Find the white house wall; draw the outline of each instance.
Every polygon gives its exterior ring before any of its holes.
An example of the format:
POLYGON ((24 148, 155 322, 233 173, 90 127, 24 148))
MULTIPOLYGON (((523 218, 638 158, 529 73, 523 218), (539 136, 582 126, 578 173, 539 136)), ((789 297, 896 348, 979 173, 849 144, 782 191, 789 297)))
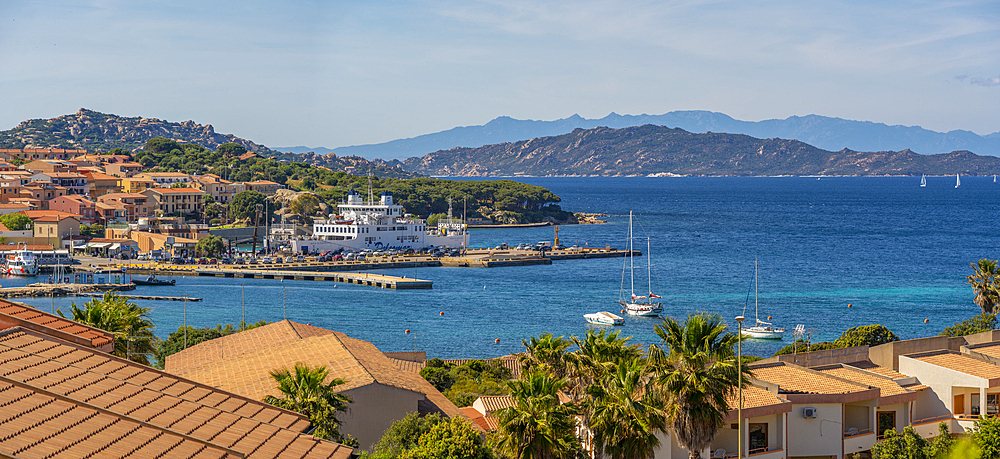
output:
POLYGON ((836 457, 841 458, 843 443, 843 404, 795 404, 788 416, 788 440, 787 451, 789 457, 807 457, 811 456, 836 457), (817 418, 804 418, 802 409, 806 407, 817 408, 817 418))

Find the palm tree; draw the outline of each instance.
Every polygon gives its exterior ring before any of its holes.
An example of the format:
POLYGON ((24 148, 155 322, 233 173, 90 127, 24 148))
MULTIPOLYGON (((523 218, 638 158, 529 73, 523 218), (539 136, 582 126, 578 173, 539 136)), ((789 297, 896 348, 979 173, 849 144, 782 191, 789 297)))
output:
POLYGON ((608 334, 606 330, 601 330, 597 333, 590 329, 582 340, 574 336, 571 339, 578 349, 566 355, 564 359, 567 363, 569 379, 567 386, 571 399, 578 403, 585 399, 587 388, 606 373, 616 362, 636 359, 642 356, 641 346, 629 344, 630 337, 621 338, 619 330, 608 334))
POLYGON ((746 366, 739 364, 735 349, 740 336, 727 332, 727 327, 719 315, 707 313, 697 313, 688 316, 683 324, 671 318, 666 318, 654 328, 666 349, 666 353, 655 345, 650 345, 649 358, 653 365, 656 383, 666 404, 667 421, 679 444, 688 449, 691 458, 700 458, 701 451, 708 447, 723 424, 728 411, 726 399, 737 391, 740 372, 744 373, 743 382, 746 386, 752 374, 746 366))
MULTIPOLYGON (((112 354, 145 365, 150 365, 149 356, 155 352, 157 340, 154 333, 154 325, 149 316, 151 309, 140 307, 133 303, 128 302, 127 298, 112 292, 106 292, 102 298, 96 298, 84 304, 84 309, 79 308, 74 302, 71 306, 72 320, 112 333, 114 337, 114 349, 112 354)), ((59 315, 65 317, 60 309, 59 315)))
POLYGON ((501 453, 515 459, 558 459, 575 457, 580 447, 574 432, 576 423, 577 406, 572 403, 560 404, 558 393, 565 384, 565 379, 556 379, 540 368, 516 380, 507 382, 515 405, 497 411, 498 427, 497 447, 501 453))
POLYGON ((522 373, 529 373, 538 368, 543 368, 557 379, 565 378, 567 374, 566 349, 573 343, 560 336, 555 338, 550 332, 537 337, 531 337, 529 341, 521 340, 526 352, 519 357, 522 368, 522 373))
POLYGON ((315 429, 312 434, 317 437, 335 441, 355 446, 358 442, 349 436, 345 437, 339 432, 340 422, 337 415, 348 410, 347 404, 353 401, 347 396, 336 392, 335 387, 345 383, 344 379, 334 378, 325 383, 331 372, 324 366, 311 367, 300 362, 295 364, 293 372, 283 368, 272 370, 269 375, 277 382, 280 398, 269 394, 263 398, 263 402, 282 408, 301 413, 309 418, 315 429))
POLYGON ((1000 299, 1000 286, 998 286, 998 275, 998 261, 983 258, 976 263, 969 263, 974 270, 974 274, 967 276, 967 281, 972 287, 976 294, 974 301, 981 309, 984 314, 992 313, 1000 299))
POLYGON ((628 458, 645 459, 653 457, 654 451, 660 444, 656 434, 666 429, 666 414, 662 398, 651 384, 645 359, 635 358, 628 360, 621 360, 614 365, 613 371, 609 372, 588 390, 591 397, 591 417, 589 425, 593 438, 594 452, 606 452, 612 459, 624 459, 628 458))

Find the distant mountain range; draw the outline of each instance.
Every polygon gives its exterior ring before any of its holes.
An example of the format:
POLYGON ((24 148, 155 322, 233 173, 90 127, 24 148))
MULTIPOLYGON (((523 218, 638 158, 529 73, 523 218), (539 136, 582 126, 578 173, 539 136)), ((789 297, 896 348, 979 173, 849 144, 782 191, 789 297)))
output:
POLYGON ((941 153, 959 150, 967 150, 986 155, 1000 156, 1000 132, 981 136, 969 131, 957 130, 944 133, 927 130, 916 126, 895 126, 865 121, 856 121, 813 115, 761 121, 741 121, 721 113, 705 111, 675 111, 660 115, 620 115, 613 113, 601 119, 586 119, 577 115, 553 121, 518 120, 510 117, 499 117, 483 125, 452 128, 445 131, 377 144, 350 146, 331 149, 319 147, 280 147, 275 149, 297 153, 314 152, 318 154, 356 155, 367 158, 400 159, 420 156, 432 152, 460 147, 474 147, 565 134, 578 128, 587 129, 598 127, 622 128, 650 124, 682 129, 695 133, 716 132, 748 135, 759 138, 795 139, 823 149, 834 151, 846 148, 859 151, 911 150, 923 154, 941 153))
POLYGON ((437 176, 650 176, 689 175, 715 176, 846 175, 850 176, 945 174, 984 175, 1000 174, 1000 157, 980 156, 965 150, 933 155, 921 155, 910 150, 867 152, 849 150, 827 151, 797 140, 761 139, 742 134, 692 133, 681 129, 652 125, 618 129, 600 127, 586 130, 577 129, 568 134, 469 148, 454 148, 404 160, 404 167, 411 171, 437 176))

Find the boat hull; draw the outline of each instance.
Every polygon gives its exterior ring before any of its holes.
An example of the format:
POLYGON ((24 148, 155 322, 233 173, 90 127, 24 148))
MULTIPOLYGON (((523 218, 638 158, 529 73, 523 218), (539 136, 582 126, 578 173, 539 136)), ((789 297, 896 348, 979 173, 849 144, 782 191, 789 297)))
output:
POLYGON ((602 311, 602 312, 590 314, 585 314, 584 317, 589 323, 600 325, 624 325, 624 319, 611 313, 602 311))
POLYGON ((625 312, 629 315, 643 317, 655 317, 660 315, 663 311, 663 309, 659 303, 654 304, 648 303, 633 303, 619 302, 624 308, 625 312))
POLYGON ((783 339, 784 329, 770 329, 759 327, 743 328, 742 333, 744 337, 756 339, 760 339, 779 340, 783 339))

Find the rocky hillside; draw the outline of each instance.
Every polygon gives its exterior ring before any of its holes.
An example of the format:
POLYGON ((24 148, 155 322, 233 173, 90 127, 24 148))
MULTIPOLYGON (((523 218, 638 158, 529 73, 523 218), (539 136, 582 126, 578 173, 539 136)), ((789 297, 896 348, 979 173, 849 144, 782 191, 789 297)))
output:
POLYGON ((213 150, 223 143, 237 143, 252 151, 262 154, 272 153, 267 147, 229 134, 218 134, 211 125, 201 125, 192 121, 170 122, 154 118, 126 117, 103 113, 81 108, 77 113, 50 119, 35 119, 22 122, 11 130, 0 132, 0 148, 80 148, 92 151, 108 151, 116 147, 135 152, 155 137, 164 137, 181 142, 195 143, 213 150))
POLYGON ((911 151, 859 152, 845 149, 835 152, 820 149, 799 141, 774 138, 760 139, 745 135, 713 133, 697 134, 661 126, 645 125, 620 129, 601 127, 585 130, 579 128, 568 134, 473 148, 457 148, 430 153, 420 158, 410 158, 404 162, 406 169, 425 174, 439 176, 658 176, 667 175, 734 176, 817 175, 903 175, 940 174, 989 175, 1000 174, 1000 157, 979 156, 967 151, 923 156, 911 151))
POLYGON ((143 148, 151 138, 164 137, 182 143, 196 144, 214 151, 223 143, 236 143, 260 155, 282 161, 304 162, 312 165, 325 167, 334 171, 344 171, 360 175, 371 173, 379 177, 410 178, 420 175, 402 169, 400 161, 367 160, 360 157, 339 157, 335 155, 292 155, 275 151, 267 147, 231 134, 218 134, 211 125, 201 125, 193 121, 171 122, 154 118, 126 117, 102 113, 82 108, 77 113, 50 119, 38 119, 21 122, 17 127, 7 131, 0 131, 0 148, 70 148, 105 152, 117 148, 134 152, 143 148))

